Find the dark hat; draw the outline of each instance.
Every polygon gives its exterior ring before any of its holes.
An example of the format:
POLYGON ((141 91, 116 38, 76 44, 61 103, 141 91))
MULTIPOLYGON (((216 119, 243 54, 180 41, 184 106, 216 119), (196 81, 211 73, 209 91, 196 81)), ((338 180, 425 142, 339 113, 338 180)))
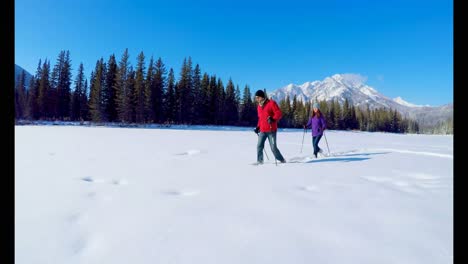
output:
POLYGON ((265 94, 263 90, 258 90, 257 92, 256 90, 255 96, 259 96, 260 97, 265 98, 265 94))

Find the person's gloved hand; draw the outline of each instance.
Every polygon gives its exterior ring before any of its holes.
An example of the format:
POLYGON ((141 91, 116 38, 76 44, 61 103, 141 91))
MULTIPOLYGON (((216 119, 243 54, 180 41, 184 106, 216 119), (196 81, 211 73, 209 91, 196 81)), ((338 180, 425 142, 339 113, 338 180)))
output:
POLYGON ((260 131, 260 128, 257 126, 254 130, 254 131, 257 135, 260 131))
POLYGON ((270 125, 272 123, 276 121, 275 120, 273 117, 269 116, 267 120, 270 125))

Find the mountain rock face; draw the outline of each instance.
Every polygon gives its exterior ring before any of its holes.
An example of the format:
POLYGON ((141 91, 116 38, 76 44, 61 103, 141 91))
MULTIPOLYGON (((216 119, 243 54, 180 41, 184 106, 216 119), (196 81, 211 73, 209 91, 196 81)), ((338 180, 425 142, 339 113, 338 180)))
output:
POLYGON ((297 99, 304 102, 311 101, 327 101, 336 100, 342 104, 347 98, 351 104, 358 107, 367 107, 368 104, 371 109, 384 107, 394 109, 400 112, 403 116, 417 120, 422 127, 429 127, 453 117, 453 103, 435 107, 426 105, 425 106, 412 104, 405 101, 400 97, 393 99, 385 96, 366 84, 366 78, 356 74, 336 74, 321 81, 307 82, 301 85, 290 84, 284 87, 275 90, 269 93, 269 97, 278 102, 283 99, 288 95, 292 101, 295 95, 297 99))
MULTIPOLYGON (((18 81, 18 78, 23 70, 24 70, 23 68, 15 64, 15 87, 18 81)), ((31 74, 25 70, 26 76, 25 80, 26 88, 28 88, 31 77, 32 79, 32 74, 31 74)))

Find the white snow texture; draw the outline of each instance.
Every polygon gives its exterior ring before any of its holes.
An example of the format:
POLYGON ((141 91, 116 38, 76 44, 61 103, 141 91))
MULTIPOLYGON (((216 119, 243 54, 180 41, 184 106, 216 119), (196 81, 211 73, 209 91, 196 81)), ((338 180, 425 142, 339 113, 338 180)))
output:
POLYGON ((331 155, 317 159, 312 158, 311 135, 307 132, 301 154, 303 130, 287 129, 278 131, 277 144, 288 163, 276 166, 269 145, 265 144, 269 159, 262 166, 255 166, 257 136, 250 129, 157 129, 59 126, 15 126, 15 263, 59 264, 198 263, 202 264, 235 263, 291 263, 422 264, 453 263, 453 136, 427 135, 407 135, 361 132, 327 131, 319 146, 328 154, 327 142, 331 155))

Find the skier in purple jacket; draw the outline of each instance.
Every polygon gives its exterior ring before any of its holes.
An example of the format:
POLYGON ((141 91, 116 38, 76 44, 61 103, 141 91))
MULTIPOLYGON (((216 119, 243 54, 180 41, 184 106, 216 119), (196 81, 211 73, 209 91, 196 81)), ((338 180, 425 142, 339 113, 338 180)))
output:
POLYGON ((320 148, 319 148, 318 144, 323 134, 323 132, 326 128, 326 121, 323 116, 323 115, 320 110, 317 103, 313 103, 313 110, 312 115, 306 125, 304 125, 304 128, 311 128, 312 133, 312 137, 313 153, 316 159, 317 157, 317 153, 323 153, 322 149, 320 148))

